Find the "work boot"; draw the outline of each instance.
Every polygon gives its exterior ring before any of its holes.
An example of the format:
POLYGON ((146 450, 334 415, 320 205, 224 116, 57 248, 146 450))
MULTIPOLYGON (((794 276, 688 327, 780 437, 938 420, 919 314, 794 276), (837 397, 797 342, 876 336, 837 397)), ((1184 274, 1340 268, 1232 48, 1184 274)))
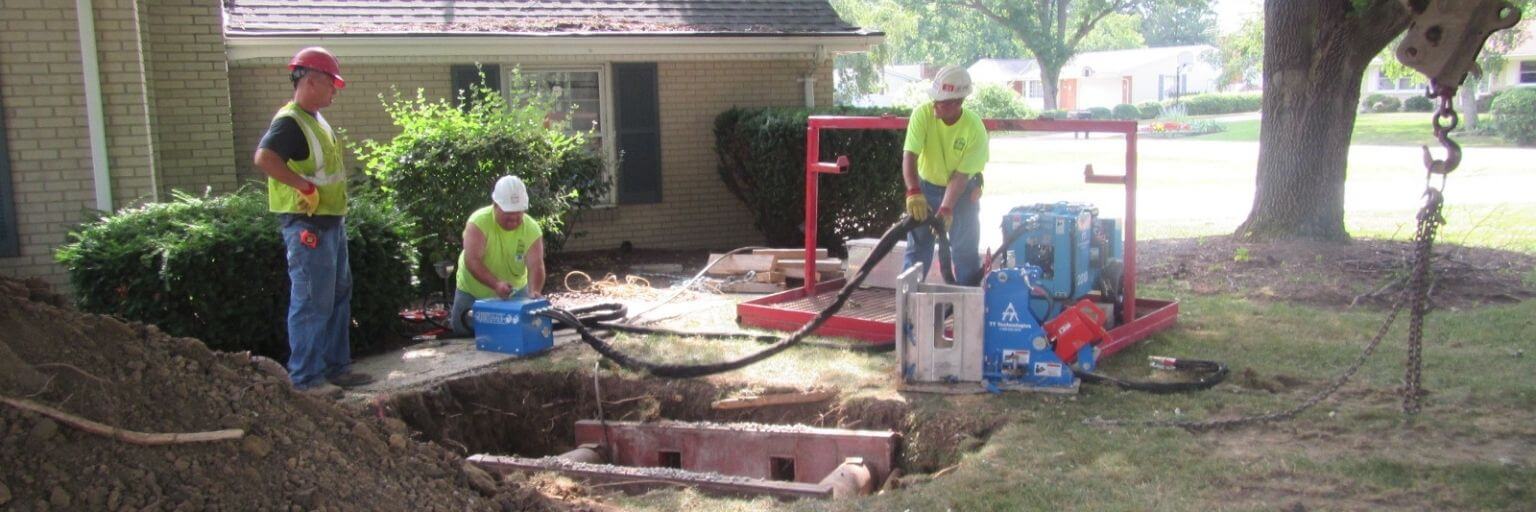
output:
POLYGON ((328 382, 323 381, 305 388, 297 388, 299 392, 311 396, 328 399, 338 399, 342 398, 344 394, 344 390, 340 387, 328 382))
POLYGON ((375 381, 374 377, 368 374, 350 371, 326 379, 329 383, 342 388, 352 388, 366 385, 375 381))

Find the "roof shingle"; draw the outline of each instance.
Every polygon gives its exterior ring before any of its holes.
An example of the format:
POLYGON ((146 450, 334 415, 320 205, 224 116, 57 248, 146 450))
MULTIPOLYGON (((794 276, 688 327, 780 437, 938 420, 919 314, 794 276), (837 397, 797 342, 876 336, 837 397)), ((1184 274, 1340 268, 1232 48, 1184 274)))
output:
POLYGON ((224 0, 226 16, 225 30, 228 35, 257 35, 277 33, 362 34, 396 33, 441 34, 495 33, 505 34, 660 33, 771 34, 855 34, 868 33, 843 21, 825 0, 531 0, 509 1, 471 0, 224 0))

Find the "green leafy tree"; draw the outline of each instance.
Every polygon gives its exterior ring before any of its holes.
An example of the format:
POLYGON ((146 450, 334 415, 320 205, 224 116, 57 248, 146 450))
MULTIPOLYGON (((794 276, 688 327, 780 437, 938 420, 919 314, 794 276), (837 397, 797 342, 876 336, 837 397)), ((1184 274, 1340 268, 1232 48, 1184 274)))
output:
POLYGON ((1239 29, 1218 39, 1216 52, 1201 56, 1208 62, 1219 69, 1218 83, 1222 85, 1243 84, 1244 88, 1256 86, 1261 75, 1264 51, 1264 24, 1262 18, 1251 18, 1244 21, 1239 29))
POLYGON ((1100 51, 1142 48, 1148 46, 1143 36, 1142 30, 1143 22, 1139 14, 1116 13, 1105 17, 1091 33, 1083 39, 1078 49, 1082 52, 1100 51))
POLYGON ((957 7, 974 11, 1006 28, 1034 55, 1041 70, 1045 110, 1056 110, 1058 84, 1061 69, 1079 50, 1081 44, 1107 16, 1119 13, 1129 14, 1142 4, 1143 0, 1042 0, 1031 2, 1022 2, 1015 0, 950 0, 933 3, 935 9, 943 10, 942 15, 952 15, 949 11, 957 7))
POLYGON ((861 95, 880 91, 883 84, 882 70, 885 65, 900 63, 928 63, 938 65, 969 65, 978 59, 991 57, 1016 58, 1026 54, 1009 31, 972 12, 959 11, 940 16, 935 3, 916 0, 832 0, 831 4, 843 19, 857 26, 884 31, 886 40, 866 53, 842 55, 834 59, 838 85, 835 92, 837 103, 846 104, 861 95))
POLYGON ((1140 32, 1147 46, 1158 47, 1204 44, 1214 44, 1217 40, 1217 24, 1216 14, 1208 2, 1201 0, 1162 0, 1143 3, 1140 8, 1140 32))

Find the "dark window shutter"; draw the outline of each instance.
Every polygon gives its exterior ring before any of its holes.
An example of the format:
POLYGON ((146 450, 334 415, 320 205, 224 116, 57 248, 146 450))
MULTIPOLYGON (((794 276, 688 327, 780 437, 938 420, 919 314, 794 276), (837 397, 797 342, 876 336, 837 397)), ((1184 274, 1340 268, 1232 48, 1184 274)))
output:
POLYGON ((656 63, 615 63, 613 67, 613 81, 615 93, 616 127, 616 146, 619 152, 618 189, 617 200, 619 204, 639 204, 658 203, 662 201, 658 87, 657 67, 656 63))
MULTIPOLYGON (((19 240, 15 215, 14 200, 14 188, 12 180, 4 116, 0 114, 0 257, 10 257, 19 256, 19 240)), ((3 112, 3 99, 0 99, 0 112, 3 112)))
POLYGON ((452 82, 452 95, 455 105, 463 107, 459 103, 460 91, 465 91, 464 95, 466 99, 472 99, 471 88, 480 83, 480 74, 483 70, 486 85, 492 90, 501 91, 501 81, 500 68, 498 64, 457 64, 450 67, 452 82))

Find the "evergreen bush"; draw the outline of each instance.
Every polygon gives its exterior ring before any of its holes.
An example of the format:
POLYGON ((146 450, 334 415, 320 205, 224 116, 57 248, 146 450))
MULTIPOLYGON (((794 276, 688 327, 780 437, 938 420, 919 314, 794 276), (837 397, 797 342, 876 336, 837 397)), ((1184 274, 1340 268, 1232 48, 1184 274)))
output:
POLYGON ((1036 117, 1036 113, 1029 108, 1022 99, 1010 89, 1000 85, 989 84, 980 87, 976 92, 964 102, 964 109, 972 110, 985 119, 1027 119, 1036 117))
POLYGON ((1412 96, 1405 99, 1402 103, 1403 110, 1409 112, 1430 112, 1434 110, 1435 106, 1434 101, 1424 96, 1412 96))
MULTIPOLYGON (((715 122, 716 152, 719 159, 718 173, 728 189, 750 209, 757 227, 772 246, 802 247, 804 238, 806 122, 811 112, 801 108, 733 108, 718 115, 715 122)), ((846 239, 878 236, 903 214, 905 189, 900 175, 904 130, 823 130, 820 141, 820 161, 831 161, 839 155, 848 155, 851 167, 844 173, 823 178, 819 184, 818 245, 840 251, 846 239)), ((883 115, 908 116, 908 112, 883 109, 841 107, 816 111, 815 115, 883 115)))
MULTIPOLYGON (((286 315, 290 293, 284 244, 279 231, 277 214, 268 213, 266 191, 246 188, 235 193, 217 196, 193 196, 178 192, 171 201, 144 205, 94 219, 69 234, 70 241, 59 248, 56 258, 67 270, 79 309, 154 324, 171 335, 201 338, 210 348, 227 351, 249 351, 283 360, 287 359, 286 315)), ((410 280, 414 251, 411 221, 365 194, 352 197, 347 217, 348 247, 353 280, 352 313, 354 322, 351 339, 355 352, 366 353, 390 337, 400 321, 398 311, 414 297, 410 280)))
POLYGON ((1162 115, 1163 109, 1161 103, 1150 101, 1141 104, 1137 107, 1139 112, 1139 119, 1146 120, 1155 119, 1162 115))

